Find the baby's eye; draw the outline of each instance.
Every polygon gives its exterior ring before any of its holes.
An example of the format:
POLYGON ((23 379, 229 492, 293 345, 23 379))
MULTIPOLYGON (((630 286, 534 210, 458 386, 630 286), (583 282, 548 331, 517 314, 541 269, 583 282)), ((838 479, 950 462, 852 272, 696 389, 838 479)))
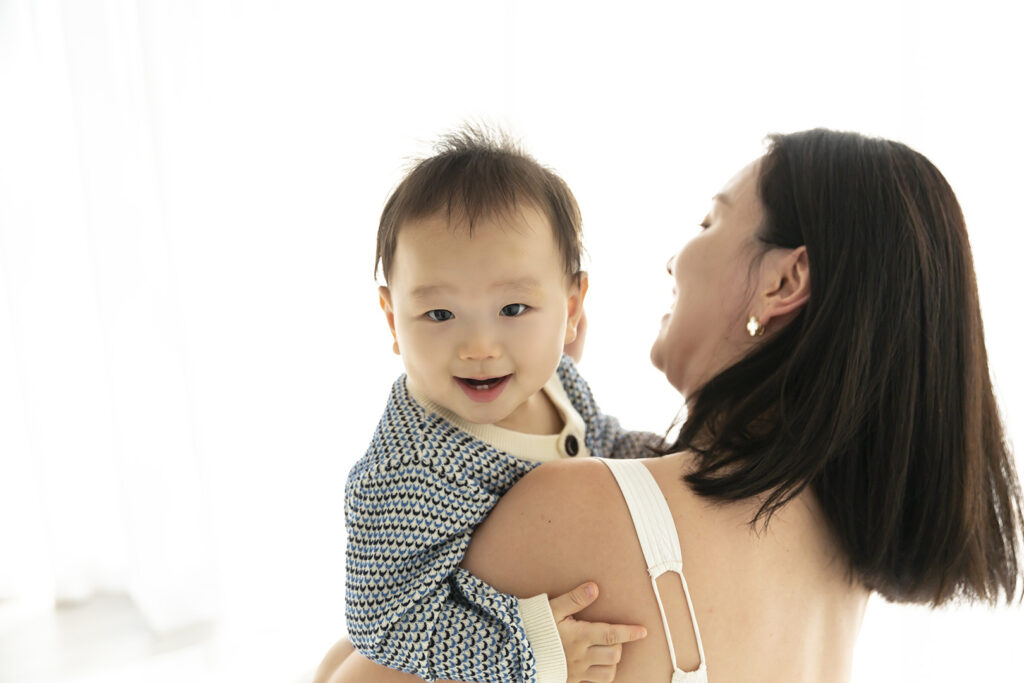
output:
POLYGON ((515 317, 519 316, 528 309, 527 305, 520 303, 508 304, 502 308, 500 313, 502 316, 515 317))
POLYGON ((427 312, 426 316, 430 319, 437 322, 443 322, 451 319, 455 316, 449 310, 443 309, 435 309, 427 312))

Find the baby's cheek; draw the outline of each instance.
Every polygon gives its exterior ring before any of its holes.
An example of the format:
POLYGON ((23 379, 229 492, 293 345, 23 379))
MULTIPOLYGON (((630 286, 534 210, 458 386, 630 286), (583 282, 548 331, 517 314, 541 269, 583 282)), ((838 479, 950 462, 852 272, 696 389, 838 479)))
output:
POLYGON ((556 365, 561 356, 565 337, 565 320, 553 319, 549 316, 536 321, 529 330, 525 330, 524 346, 528 351, 534 363, 541 366, 551 365, 552 361, 556 365))
POLYGON ((417 370, 422 373, 435 372, 437 367, 443 367, 450 354, 444 351, 444 346, 436 336, 417 334, 411 334, 399 339, 399 343, 402 353, 417 365, 417 370))

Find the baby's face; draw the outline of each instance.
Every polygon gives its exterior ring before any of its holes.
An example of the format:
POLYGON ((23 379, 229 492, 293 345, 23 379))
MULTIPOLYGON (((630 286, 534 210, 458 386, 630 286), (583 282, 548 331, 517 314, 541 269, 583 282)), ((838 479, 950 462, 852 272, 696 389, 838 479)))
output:
POLYGON ((380 289, 382 303, 413 389, 472 423, 512 426, 525 414, 526 402, 538 392, 556 370, 565 343, 575 337, 575 325, 583 304, 579 285, 565 274, 563 262, 550 222, 544 214, 530 206, 522 206, 510 216, 478 221, 471 236, 464 225, 451 229, 444 215, 404 223, 398 235, 389 285, 380 289))

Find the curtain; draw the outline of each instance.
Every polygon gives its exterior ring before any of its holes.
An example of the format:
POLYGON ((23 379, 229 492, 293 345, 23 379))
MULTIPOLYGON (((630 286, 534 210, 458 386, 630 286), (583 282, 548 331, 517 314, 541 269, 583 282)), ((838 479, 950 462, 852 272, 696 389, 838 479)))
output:
POLYGON ((0 402, 0 548, 0 598, 27 607, 85 600, 99 592, 129 593, 154 631, 165 631, 215 616, 217 595, 207 487, 197 442, 188 368, 182 349, 183 326, 175 292, 175 264, 167 242, 163 174, 166 167, 161 130, 161 103, 190 64, 181 45, 175 45, 175 59, 167 59, 162 31, 196 7, 188 0, 163 7, 124 0, 92 3, 22 0, 3 5, 0 128, 0 177, 0 402))

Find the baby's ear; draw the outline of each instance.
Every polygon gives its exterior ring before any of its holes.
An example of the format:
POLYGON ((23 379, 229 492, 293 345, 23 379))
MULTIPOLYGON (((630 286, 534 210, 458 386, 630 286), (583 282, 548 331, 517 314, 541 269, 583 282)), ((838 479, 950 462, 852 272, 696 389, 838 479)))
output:
POLYGON ((586 272, 581 271, 570 287, 567 310, 567 320, 563 352, 571 357, 577 363, 581 361, 586 335, 586 318, 584 308, 584 301, 589 284, 586 272))
POLYGON ((387 286, 380 286, 378 290, 379 296, 379 303, 385 314, 386 319, 393 338, 393 350, 396 355, 400 354, 395 327, 394 312, 391 295, 387 286))
POLYGON ((568 328, 574 330, 583 315, 584 305, 584 300, 589 286, 588 275, 586 271, 581 271, 570 286, 567 311, 568 317, 568 328))

